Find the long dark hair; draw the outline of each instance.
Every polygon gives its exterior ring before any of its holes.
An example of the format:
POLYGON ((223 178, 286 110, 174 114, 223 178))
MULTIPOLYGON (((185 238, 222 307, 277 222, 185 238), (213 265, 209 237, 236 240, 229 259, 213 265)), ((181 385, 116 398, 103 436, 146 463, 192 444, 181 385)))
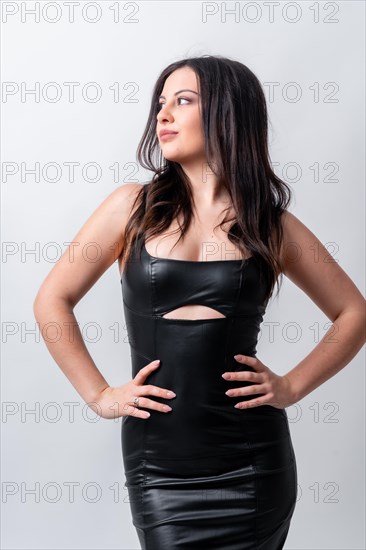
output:
POLYGON ((235 218, 225 219, 218 226, 229 221, 234 221, 228 232, 228 239, 245 254, 245 248, 251 252, 253 259, 260 267, 260 278, 265 277, 267 283, 267 300, 271 297, 276 281, 279 289, 278 276, 283 274, 280 253, 283 232, 280 217, 290 202, 292 191, 286 183, 276 176, 271 167, 268 146, 268 119, 266 101, 260 82, 250 69, 240 62, 221 56, 205 55, 183 59, 172 63, 161 72, 153 90, 150 111, 146 126, 137 150, 136 157, 140 165, 154 173, 152 179, 143 185, 137 194, 131 211, 138 205, 126 224, 122 257, 123 266, 129 258, 134 241, 142 236, 148 237, 164 232, 171 224, 175 217, 182 213, 183 219, 179 241, 188 229, 192 216, 192 194, 190 181, 180 164, 163 158, 156 132, 157 115, 159 107, 158 102, 166 79, 174 70, 187 66, 196 72, 202 103, 202 121, 204 132, 206 158, 212 171, 231 198, 235 218))

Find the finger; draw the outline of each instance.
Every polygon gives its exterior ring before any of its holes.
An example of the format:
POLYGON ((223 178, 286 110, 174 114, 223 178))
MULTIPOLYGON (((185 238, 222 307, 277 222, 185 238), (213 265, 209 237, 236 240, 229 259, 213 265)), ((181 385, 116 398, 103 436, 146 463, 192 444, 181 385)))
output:
POLYGON ((139 397, 148 394, 146 395, 151 395, 163 398, 171 398, 169 399, 176 397, 176 395, 173 391, 161 388, 157 386, 151 385, 140 385, 142 386, 137 386, 135 390, 139 397))
POLYGON ((150 417, 150 413, 147 411, 140 410, 132 403, 134 402, 126 402, 123 406, 124 416, 132 416, 143 419, 146 419, 150 417))
POLYGON ((133 380, 137 383, 135 384, 142 385, 145 381, 145 380, 149 375, 155 369, 160 365, 160 360, 157 360, 150 363, 144 367, 140 369, 140 370, 135 376, 133 380))
POLYGON ((167 413, 171 411, 172 409, 169 405, 161 403, 145 397, 139 397, 138 407, 140 407, 152 409, 161 412, 167 413))
POLYGON ((248 371, 229 371, 222 374, 222 377, 227 380, 236 380, 243 381, 262 382, 263 380, 263 376, 261 373, 248 371))
POLYGON ((268 405, 268 398, 265 396, 259 398, 253 399, 235 404, 234 407, 239 409, 243 409, 261 406, 264 405, 268 405))
POLYGON ((259 385, 254 385, 246 387, 235 388, 231 388, 224 393, 230 397, 244 396, 261 393, 262 394, 264 393, 266 388, 263 384, 257 384, 259 385))
POLYGON ((257 359, 259 358, 244 355, 240 354, 234 356, 234 358, 237 362, 241 363, 246 364, 254 368, 259 368, 265 366, 257 359))

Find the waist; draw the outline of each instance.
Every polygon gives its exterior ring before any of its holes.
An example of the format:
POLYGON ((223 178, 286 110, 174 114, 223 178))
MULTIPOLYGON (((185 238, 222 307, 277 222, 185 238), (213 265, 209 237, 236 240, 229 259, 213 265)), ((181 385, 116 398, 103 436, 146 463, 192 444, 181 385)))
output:
MULTIPOLYGON (((162 398, 155 396, 146 396, 155 401, 171 405, 172 411, 165 413, 146 408, 151 416, 147 421, 132 417, 123 417, 123 428, 126 453, 133 456, 139 453, 146 457, 179 459, 197 457, 247 453, 253 446, 265 442, 270 445, 271 441, 289 437, 286 411, 266 405, 250 409, 237 409, 233 406, 238 402, 253 398, 253 394, 246 396, 228 397, 225 392, 229 389, 251 385, 253 382, 224 380, 221 375, 226 371, 254 371, 251 367, 238 363, 233 356, 237 353, 250 355, 254 348, 244 347, 245 339, 241 333, 240 345, 234 334, 227 332, 227 323, 220 318, 218 323, 197 323, 186 325, 180 329, 182 323, 158 323, 155 327, 155 353, 150 360, 160 359, 160 366, 150 374, 145 383, 165 389, 174 391, 177 396, 173 399, 162 398)), ((131 346, 131 355, 133 368, 136 373, 150 361, 131 346)))
POLYGON ((125 469, 128 480, 132 483, 138 479, 142 482, 145 465, 164 464, 181 475, 198 473, 210 468, 210 461, 223 460, 229 465, 235 457, 240 457, 263 470, 273 470, 285 468, 293 458, 292 446, 286 411, 268 406, 263 406, 247 410, 230 409, 223 407, 208 407, 196 402, 187 403, 181 407, 174 404, 172 399, 173 410, 168 413, 161 413, 150 409, 151 417, 145 421, 132 416, 122 417, 122 444, 125 469))

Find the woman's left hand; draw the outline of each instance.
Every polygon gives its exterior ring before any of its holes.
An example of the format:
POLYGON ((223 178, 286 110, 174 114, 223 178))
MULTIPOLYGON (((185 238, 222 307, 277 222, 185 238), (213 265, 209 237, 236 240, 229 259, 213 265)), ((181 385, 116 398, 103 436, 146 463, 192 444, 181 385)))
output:
POLYGON ((225 372, 222 376, 225 380, 253 382, 253 384, 243 387, 229 389, 225 393, 230 397, 245 396, 253 394, 265 394, 255 398, 246 401, 239 402, 234 406, 239 409, 267 405, 281 409, 289 406, 294 403, 291 392, 290 381, 284 376, 277 375, 272 371, 257 358, 249 356, 240 355, 236 355, 234 360, 254 368, 256 372, 246 371, 225 372))

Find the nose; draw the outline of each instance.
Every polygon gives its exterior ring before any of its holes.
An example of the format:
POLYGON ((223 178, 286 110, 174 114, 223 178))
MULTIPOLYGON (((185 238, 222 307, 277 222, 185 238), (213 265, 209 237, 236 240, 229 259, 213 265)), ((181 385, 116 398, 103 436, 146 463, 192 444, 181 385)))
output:
POLYGON ((161 123, 166 120, 171 121, 173 117, 170 111, 166 106, 167 105, 162 105, 158 113, 157 112, 157 117, 156 117, 158 122, 161 123))

